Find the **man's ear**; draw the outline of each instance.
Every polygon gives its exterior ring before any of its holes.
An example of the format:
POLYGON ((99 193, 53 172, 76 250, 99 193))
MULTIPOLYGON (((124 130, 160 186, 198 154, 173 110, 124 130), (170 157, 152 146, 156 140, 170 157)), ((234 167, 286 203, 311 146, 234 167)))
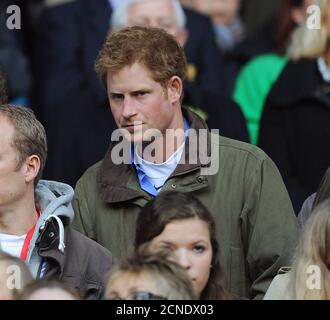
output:
POLYGON ((168 99, 169 99, 171 103, 175 103, 180 100, 183 90, 183 84, 181 79, 177 76, 172 76, 172 77, 168 82, 167 93, 168 91, 168 99))
POLYGON ((40 170, 41 163, 40 162, 40 158, 36 155, 32 155, 28 157, 27 158, 24 164, 23 163, 24 169, 25 181, 28 183, 35 180, 40 170))

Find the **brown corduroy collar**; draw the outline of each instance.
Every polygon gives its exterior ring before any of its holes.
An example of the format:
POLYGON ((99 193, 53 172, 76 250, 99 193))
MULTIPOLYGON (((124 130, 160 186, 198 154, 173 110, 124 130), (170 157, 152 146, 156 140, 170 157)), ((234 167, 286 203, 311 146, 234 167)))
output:
MULTIPOLYGON (((107 203, 111 204, 128 201, 141 197, 146 197, 146 193, 141 188, 129 188, 128 183, 133 175, 137 184, 138 184, 137 178, 134 170, 131 164, 123 164, 117 165, 113 163, 111 156, 112 149, 119 142, 111 142, 110 146, 102 163, 98 175, 98 183, 101 193, 102 199, 107 203)), ((189 146, 189 148, 185 147, 185 151, 184 153, 185 159, 184 163, 178 165, 171 176, 176 176, 181 175, 208 165, 207 161, 210 157, 211 150, 210 135, 207 125, 200 117, 185 107, 182 107, 182 111, 184 116, 188 121, 191 129, 187 138, 185 146, 189 146), (202 148, 197 145, 189 145, 189 140, 192 136, 192 131, 196 133, 198 142, 200 129, 204 129, 207 134, 207 146, 202 148), (189 155, 192 152, 197 155, 198 155, 193 163, 188 163, 189 155)))

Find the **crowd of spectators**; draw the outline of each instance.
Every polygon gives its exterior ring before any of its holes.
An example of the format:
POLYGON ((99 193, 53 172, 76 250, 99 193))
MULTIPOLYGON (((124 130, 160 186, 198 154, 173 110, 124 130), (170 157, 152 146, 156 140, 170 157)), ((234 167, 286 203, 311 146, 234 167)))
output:
POLYGON ((140 300, 232 300, 244 299, 330 300, 329 272, 330 192, 330 0, 288 0, 274 1, 234 0, 28 0, 22 1, 2 0, 0 4, 0 299, 35 300, 125 299, 140 300), (312 267, 320 278, 310 280, 312 267))

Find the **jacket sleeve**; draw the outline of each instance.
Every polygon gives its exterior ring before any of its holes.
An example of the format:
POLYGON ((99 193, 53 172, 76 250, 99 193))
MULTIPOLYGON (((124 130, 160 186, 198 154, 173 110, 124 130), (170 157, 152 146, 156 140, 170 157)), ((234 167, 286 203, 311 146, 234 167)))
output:
POLYGON ((290 266, 293 253, 295 249, 298 233, 298 224, 292 206, 291 202, 281 177, 276 167, 269 157, 265 156, 260 166, 255 169, 250 176, 246 189, 247 200, 243 210, 242 221, 242 233, 246 258, 247 273, 249 277, 250 288, 249 297, 256 299, 262 299, 268 287, 280 268, 284 266, 290 266))

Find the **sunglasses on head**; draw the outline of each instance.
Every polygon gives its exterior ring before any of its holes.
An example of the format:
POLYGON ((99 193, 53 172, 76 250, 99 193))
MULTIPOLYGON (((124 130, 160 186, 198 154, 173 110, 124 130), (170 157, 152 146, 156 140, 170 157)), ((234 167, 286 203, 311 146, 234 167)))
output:
POLYGON ((118 297, 111 298, 108 300, 167 300, 167 298, 148 292, 140 291, 136 292, 131 293, 129 296, 128 296, 124 298, 118 297))

